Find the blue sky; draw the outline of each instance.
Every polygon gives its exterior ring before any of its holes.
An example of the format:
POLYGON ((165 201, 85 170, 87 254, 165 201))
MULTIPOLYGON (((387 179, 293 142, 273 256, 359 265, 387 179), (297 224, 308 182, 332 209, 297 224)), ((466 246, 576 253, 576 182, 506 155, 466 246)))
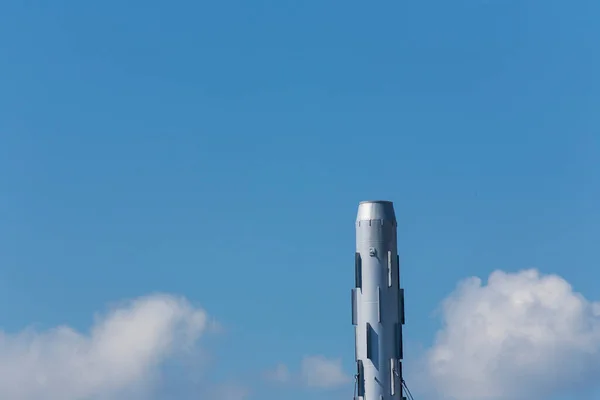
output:
POLYGON ((80 2, 63 0, 50 3, 6 1, 0 5, 0 282, 0 327, 10 336, 32 326, 41 331, 65 324, 85 334, 94 323, 94 314, 117 302, 159 292, 182 296, 214 317, 224 329, 208 345, 212 363, 201 385, 175 372, 189 367, 168 361, 156 397, 191 399, 199 386, 225 381, 250 389, 250 398, 346 398, 352 395, 352 383, 330 391, 293 388, 262 381, 261 372, 282 363, 294 371, 307 354, 342 360, 344 372, 353 373, 353 330, 350 321, 350 289, 353 284, 354 220, 358 201, 376 198, 394 200, 399 222, 399 245, 407 311, 406 338, 409 355, 417 359, 432 343, 441 323, 435 312, 459 281, 473 275, 485 279, 495 269, 514 272, 530 267, 561 276, 588 299, 597 300, 600 222, 600 118, 596 108, 600 99, 599 6, 597 1, 471 0, 411 2, 301 1, 140 2, 80 2))

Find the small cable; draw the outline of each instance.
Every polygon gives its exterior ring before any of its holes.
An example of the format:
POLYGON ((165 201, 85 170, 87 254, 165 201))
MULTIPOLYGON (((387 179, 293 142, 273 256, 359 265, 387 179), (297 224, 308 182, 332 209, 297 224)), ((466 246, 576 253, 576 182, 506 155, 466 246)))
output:
POLYGON ((405 381, 406 380, 402 380, 402 384, 404 388, 405 388, 408 395, 409 400, 414 400, 414 398, 407 385, 405 381))

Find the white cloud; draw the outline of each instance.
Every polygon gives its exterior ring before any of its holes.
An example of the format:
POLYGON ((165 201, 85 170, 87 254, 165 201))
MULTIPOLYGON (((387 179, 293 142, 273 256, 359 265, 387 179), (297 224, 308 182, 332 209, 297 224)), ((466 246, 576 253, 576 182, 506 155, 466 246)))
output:
POLYGON ((230 384, 220 386, 215 389, 210 397, 211 398, 221 400, 243 400, 247 399, 250 393, 249 388, 233 383, 228 383, 230 384))
POLYGON ((542 275, 533 269, 513 274, 498 272, 491 273, 486 286, 477 278, 471 278, 461 283, 443 304, 443 327, 427 356, 427 364, 429 380, 443 396, 463 400, 506 399, 524 399, 539 398, 565 390, 588 387, 598 381, 597 377, 600 370, 600 304, 590 302, 574 291, 565 280, 555 275, 542 275))
POLYGON ((145 388, 155 376, 159 364, 171 356, 190 349, 202 333, 212 326, 203 309, 195 308, 183 299, 165 295, 157 295, 142 298, 123 304, 106 315, 97 319, 89 335, 80 333, 64 325, 44 332, 26 331, 13 335, 0 332, 0 398, 26 400, 63 400, 113 398, 116 394, 127 393, 126 398, 136 390, 145 388))
POLYGON ((301 374, 304 382, 308 387, 325 388, 330 388, 345 384, 350 382, 350 378, 343 372, 341 359, 327 359, 326 357, 318 355, 319 356, 308 356, 303 359, 301 365, 301 374))
POLYGON ((315 355, 313 356, 305 356, 301 361, 299 373, 295 374, 291 373, 286 365, 280 364, 275 368, 266 372, 265 375, 266 379, 281 383, 290 383, 294 382, 310 388, 327 389, 334 388, 349 383, 351 380, 349 376, 345 374, 342 368, 342 364, 341 359, 329 359, 321 355, 315 355))
POLYGON ((287 366, 283 364, 279 364, 272 370, 266 371, 265 376, 266 379, 271 381, 283 383, 288 383, 291 379, 291 375, 289 370, 287 366))

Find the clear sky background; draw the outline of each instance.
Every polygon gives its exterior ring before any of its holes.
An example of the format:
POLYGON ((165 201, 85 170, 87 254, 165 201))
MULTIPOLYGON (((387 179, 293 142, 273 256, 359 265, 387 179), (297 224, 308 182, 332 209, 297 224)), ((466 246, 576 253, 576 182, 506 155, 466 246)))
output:
POLYGON ((0 3, 0 329, 0 397, 16 399, 96 399, 139 396, 146 399, 349 399, 353 391, 354 334, 350 318, 350 290, 353 285, 354 219, 359 200, 393 199, 399 222, 399 247, 406 298, 407 382, 422 399, 434 399, 431 388, 463 400, 491 398, 508 399, 593 387, 600 364, 600 322, 590 301, 599 300, 600 222, 600 50, 600 4, 596 0, 310 1, 87 1, 60 0, 47 2, 9 0, 0 3), (455 306, 439 308, 460 281, 473 276, 483 278, 482 287, 454 291, 455 306), (450 368, 436 368, 436 353, 452 347, 450 368), (497 269, 509 273, 487 286, 487 277, 497 269), (484 366, 511 365, 493 373, 484 366), (542 276, 517 272, 537 268, 542 276), (448 334, 436 343, 439 330, 448 334))

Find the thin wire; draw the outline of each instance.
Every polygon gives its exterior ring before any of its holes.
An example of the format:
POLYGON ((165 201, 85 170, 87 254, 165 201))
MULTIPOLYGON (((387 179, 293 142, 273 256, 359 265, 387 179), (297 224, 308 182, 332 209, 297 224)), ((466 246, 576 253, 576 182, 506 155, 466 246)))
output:
POLYGON ((414 398, 412 394, 405 381, 403 381, 403 385, 406 390, 410 400, 414 400, 414 398))
POLYGON ((405 399, 414 400, 411 396, 410 392, 407 388, 407 387, 404 383, 404 381, 402 386, 407 396, 406 398, 405 396, 405 399))
POLYGON ((405 381, 406 380, 402 380, 402 384, 403 386, 406 390, 410 400, 414 400, 414 398, 407 385, 405 381))

